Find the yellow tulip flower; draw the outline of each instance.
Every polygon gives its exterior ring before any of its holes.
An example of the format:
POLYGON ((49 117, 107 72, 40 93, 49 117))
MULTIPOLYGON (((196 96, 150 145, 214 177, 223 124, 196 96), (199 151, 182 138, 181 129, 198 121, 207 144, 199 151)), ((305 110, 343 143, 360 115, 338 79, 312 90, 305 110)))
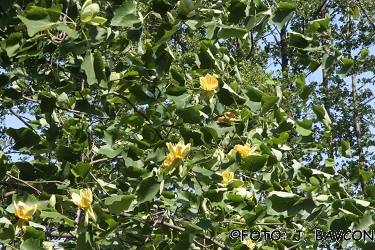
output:
POLYGON ((172 154, 169 153, 164 161, 162 165, 164 167, 168 167, 172 164, 174 159, 172 154))
POLYGON ((229 155, 234 155, 238 152, 240 153, 242 157, 245 157, 251 155, 257 155, 259 154, 255 152, 259 145, 255 145, 252 147, 251 148, 249 144, 244 144, 246 145, 235 145, 233 149, 229 152, 229 155))
POLYGON ((204 77, 200 77, 200 84, 203 90, 205 91, 203 95, 202 94, 202 99, 204 99, 207 95, 210 99, 210 102, 212 102, 214 93, 219 86, 217 78, 218 77, 214 74, 212 75, 208 74, 204 77))
POLYGON ((176 146, 170 142, 166 143, 167 146, 173 158, 177 158, 181 159, 185 158, 188 153, 190 150, 190 143, 189 143, 185 145, 183 141, 181 139, 176 146))
POLYGON ((16 225, 16 229, 15 234, 17 235, 21 227, 22 227, 23 230, 26 231, 26 221, 32 217, 32 216, 35 212, 37 208, 37 204, 31 205, 33 206, 28 206, 28 205, 21 201, 20 200, 17 204, 14 200, 13 206, 14 204, 14 210, 17 217, 19 217, 19 219, 16 225))
POLYGON ((84 209, 85 213, 85 220, 84 225, 87 226, 90 218, 95 222, 96 222, 96 217, 92 208, 91 204, 93 200, 93 196, 91 190, 89 189, 81 189, 80 191, 80 195, 79 195, 75 193, 72 194, 72 201, 78 206, 84 209))
POLYGON ((225 171, 221 173, 221 175, 223 179, 221 184, 223 185, 221 186, 225 186, 224 187, 228 185, 229 181, 233 180, 234 173, 233 172, 225 171))
MULTIPOLYGON (((162 165, 161 166, 166 168, 169 174, 172 174, 175 170, 178 167, 182 164, 182 160, 186 157, 190 150, 190 143, 189 143, 185 145, 183 141, 178 141, 177 145, 170 142, 166 143, 170 153, 167 156, 162 165)), ((180 168, 180 175, 182 174, 182 170, 180 168)))
POLYGON ((81 189, 80 191, 80 195, 79 195, 75 193, 72 194, 72 199, 74 203, 78 206, 82 208, 86 208, 90 206, 91 206, 92 200, 93 202, 93 197, 92 193, 90 189, 81 189))
POLYGON ((250 250, 253 250, 256 246, 256 244, 250 239, 243 241, 242 243, 247 246, 250 250))

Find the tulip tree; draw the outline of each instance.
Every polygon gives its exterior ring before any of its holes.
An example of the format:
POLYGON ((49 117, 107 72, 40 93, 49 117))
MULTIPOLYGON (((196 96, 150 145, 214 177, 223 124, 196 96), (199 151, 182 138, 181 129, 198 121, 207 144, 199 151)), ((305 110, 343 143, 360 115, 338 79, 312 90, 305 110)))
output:
MULTIPOLYGON (((0 185, 2 193, 0 227, 0 246, 4 249, 164 249, 314 249, 325 246, 372 249, 374 243, 368 239, 358 239, 358 234, 375 228, 372 210, 375 203, 375 189, 370 172, 362 172, 366 182, 365 192, 354 192, 344 183, 358 184, 359 180, 336 172, 339 162, 326 153, 333 150, 342 152, 342 158, 355 154, 346 140, 337 147, 332 129, 335 113, 329 112, 321 104, 310 105, 312 88, 307 85, 303 72, 288 78, 296 86, 292 91, 276 81, 267 65, 267 52, 262 44, 274 26, 288 32, 287 49, 296 53, 300 69, 316 69, 322 61, 327 70, 328 51, 320 39, 331 31, 330 16, 306 23, 306 32, 296 27, 286 28, 300 10, 293 3, 252 0, 215 1, 191 0, 172 1, 92 0, 10 0, 0 2, 0 60, 1 64, 0 87, 1 112, 17 119, 22 126, 4 127, 0 147, 0 185), (355 241, 331 235, 340 232, 353 232, 358 230, 355 241), (304 107, 306 114, 288 105, 291 99, 304 107), (315 155, 323 155, 323 160, 316 162, 315 155), (318 232, 326 237, 316 238, 318 232)), ((335 59, 340 61, 340 76, 345 77, 356 62, 335 50, 335 59)))

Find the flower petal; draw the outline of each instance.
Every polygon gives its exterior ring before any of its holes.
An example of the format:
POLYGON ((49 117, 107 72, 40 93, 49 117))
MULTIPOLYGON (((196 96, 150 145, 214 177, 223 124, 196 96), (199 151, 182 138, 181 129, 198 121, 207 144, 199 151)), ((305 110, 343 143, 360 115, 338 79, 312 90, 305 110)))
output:
POLYGON ((81 200, 81 196, 75 193, 73 193, 72 196, 72 200, 77 206, 82 207, 81 200))
POLYGON ((37 204, 34 205, 30 207, 26 206, 26 208, 24 212, 25 219, 26 217, 27 219, 32 217, 32 215, 36 212, 37 206, 37 204))
POLYGON ((170 142, 166 143, 166 144, 168 148, 168 149, 173 156, 174 158, 176 154, 176 152, 175 148, 171 142, 170 142))

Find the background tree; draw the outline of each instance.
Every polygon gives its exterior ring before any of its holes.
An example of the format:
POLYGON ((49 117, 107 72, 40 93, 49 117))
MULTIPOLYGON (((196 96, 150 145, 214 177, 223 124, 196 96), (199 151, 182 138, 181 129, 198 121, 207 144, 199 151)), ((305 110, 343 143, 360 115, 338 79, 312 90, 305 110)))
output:
POLYGON ((2 113, 14 116, 24 125, 20 128, 5 127, 0 154, 0 173, 2 192, 0 239, 1 247, 49 249, 59 245, 65 248, 104 249, 230 249, 278 248, 300 249, 324 247, 371 248, 374 243, 363 239, 349 241, 331 236, 330 232, 342 230, 371 230, 374 225, 372 211, 375 199, 372 170, 372 89, 358 86, 372 85, 372 76, 360 74, 372 71, 371 39, 374 23, 371 18, 373 7, 357 2, 320 2, 204 1, 74 1, 70 0, 22 1, 0 1, 1 73, 0 89, 2 113), (323 71, 322 81, 306 81, 320 66, 323 71), (22 157, 13 163, 10 155, 15 152, 22 157), (345 87, 348 74, 353 80, 345 87), (318 232, 323 232, 326 237, 316 238, 318 232))

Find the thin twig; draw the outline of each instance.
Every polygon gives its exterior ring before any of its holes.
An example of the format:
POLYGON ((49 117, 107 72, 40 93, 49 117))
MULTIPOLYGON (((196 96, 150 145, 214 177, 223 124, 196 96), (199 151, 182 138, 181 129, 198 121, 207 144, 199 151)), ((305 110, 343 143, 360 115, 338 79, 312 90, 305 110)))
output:
POLYGON ((257 182, 261 184, 263 184, 265 183, 261 181, 256 179, 257 178, 253 178, 245 175, 241 173, 240 174, 240 175, 246 178, 257 182))
POLYGON ((26 121, 17 113, 10 108, 9 107, 9 111, 15 116, 24 124, 29 128, 35 132, 36 133, 37 133, 32 126, 27 123, 27 121, 26 121))
MULTIPOLYGON (((270 223, 257 222, 256 225, 269 226, 281 226, 285 224, 282 223, 274 223, 270 222, 270 223)), ((219 223, 223 223, 234 224, 243 225, 247 225, 247 224, 243 222, 233 221, 229 221, 228 221, 225 220, 219 223)))
MULTIPOLYGON (((209 236, 204 234, 196 234, 196 236, 210 241, 217 246, 222 248, 226 250, 229 250, 230 248, 219 242, 215 240, 209 236)), ((183 232, 185 231, 185 228, 181 227, 180 227, 163 221, 157 224, 162 225, 163 225, 172 229, 174 229, 178 231, 183 232)))
POLYGON ((35 190, 39 196, 41 193, 41 191, 40 191, 31 185, 27 183, 28 182, 22 180, 7 173, 6 175, 11 178, 16 180, 22 183, 23 183, 29 187, 35 190))
POLYGON ((89 172, 91 176, 97 183, 101 188, 106 195, 109 196, 110 196, 104 189, 104 188, 92 173, 93 172, 89 172))
POLYGON ((120 156, 118 156, 114 158, 103 158, 91 161, 90 163, 91 165, 99 162, 108 161, 113 160, 117 158, 117 159, 121 159, 124 157, 120 156))
POLYGON ((44 180, 46 181, 29 181, 29 183, 42 183, 40 184, 47 183, 53 183, 66 184, 66 183, 59 181, 53 181, 55 180, 50 181, 44 180))
MULTIPOLYGON (((137 108, 135 104, 130 101, 130 99, 116 92, 112 93, 116 96, 117 96, 124 100, 132 107, 134 111, 143 117, 148 123, 152 125, 153 123, 153 122, 147 115, 137 108)), ((161 140, 164 140, 164 138, 161 134, 159 130, 156 128, 154 128, 158 136, 161 140)))
POLYGON ((358 1, 357 4, 358 6, 365 15, 368 20, 373 27, 374 29, 375 27, 375 23, 373 21, 368 15, 366 11, 363 7, 360 1, 358 1))
POLYGON ((200 186, 201 190, 204 192, 203 187, 201 183, 198 179, 195 173, 191 171, 190 170, 189 174, 195 177, 195 178, 200 186))
POLYGON ((150 239, 155 228, 159 222, 161 222, 164 217, 168 211, 169 210, 165 210, 162 215, 161 215, 155 220, 154 221, 153 226, 152 224, 152 229, 150 233, 145 240, 144 244, 142 245, 141 250, 145 247, 146 244, 150 239))
POLYGON ((291 250, 289 249, 294 249, 301 245, 301 243, 299 243, 297 244, 292 246, 287 249, 291 250))
MULTIPOLYGON (((54 108, 66 111, 82 116, 83 114, 82 112, 75 110, 62 107, 57 106, 54 108)), ((38 100, 35 100, 29 97, 25 96, 23 96, 24 99, 37 103, 41 104, 40 103, 38 100)), ((109 117, 101 116, 93 114, 89 114, 100 119, 110 119, 109 117)))

